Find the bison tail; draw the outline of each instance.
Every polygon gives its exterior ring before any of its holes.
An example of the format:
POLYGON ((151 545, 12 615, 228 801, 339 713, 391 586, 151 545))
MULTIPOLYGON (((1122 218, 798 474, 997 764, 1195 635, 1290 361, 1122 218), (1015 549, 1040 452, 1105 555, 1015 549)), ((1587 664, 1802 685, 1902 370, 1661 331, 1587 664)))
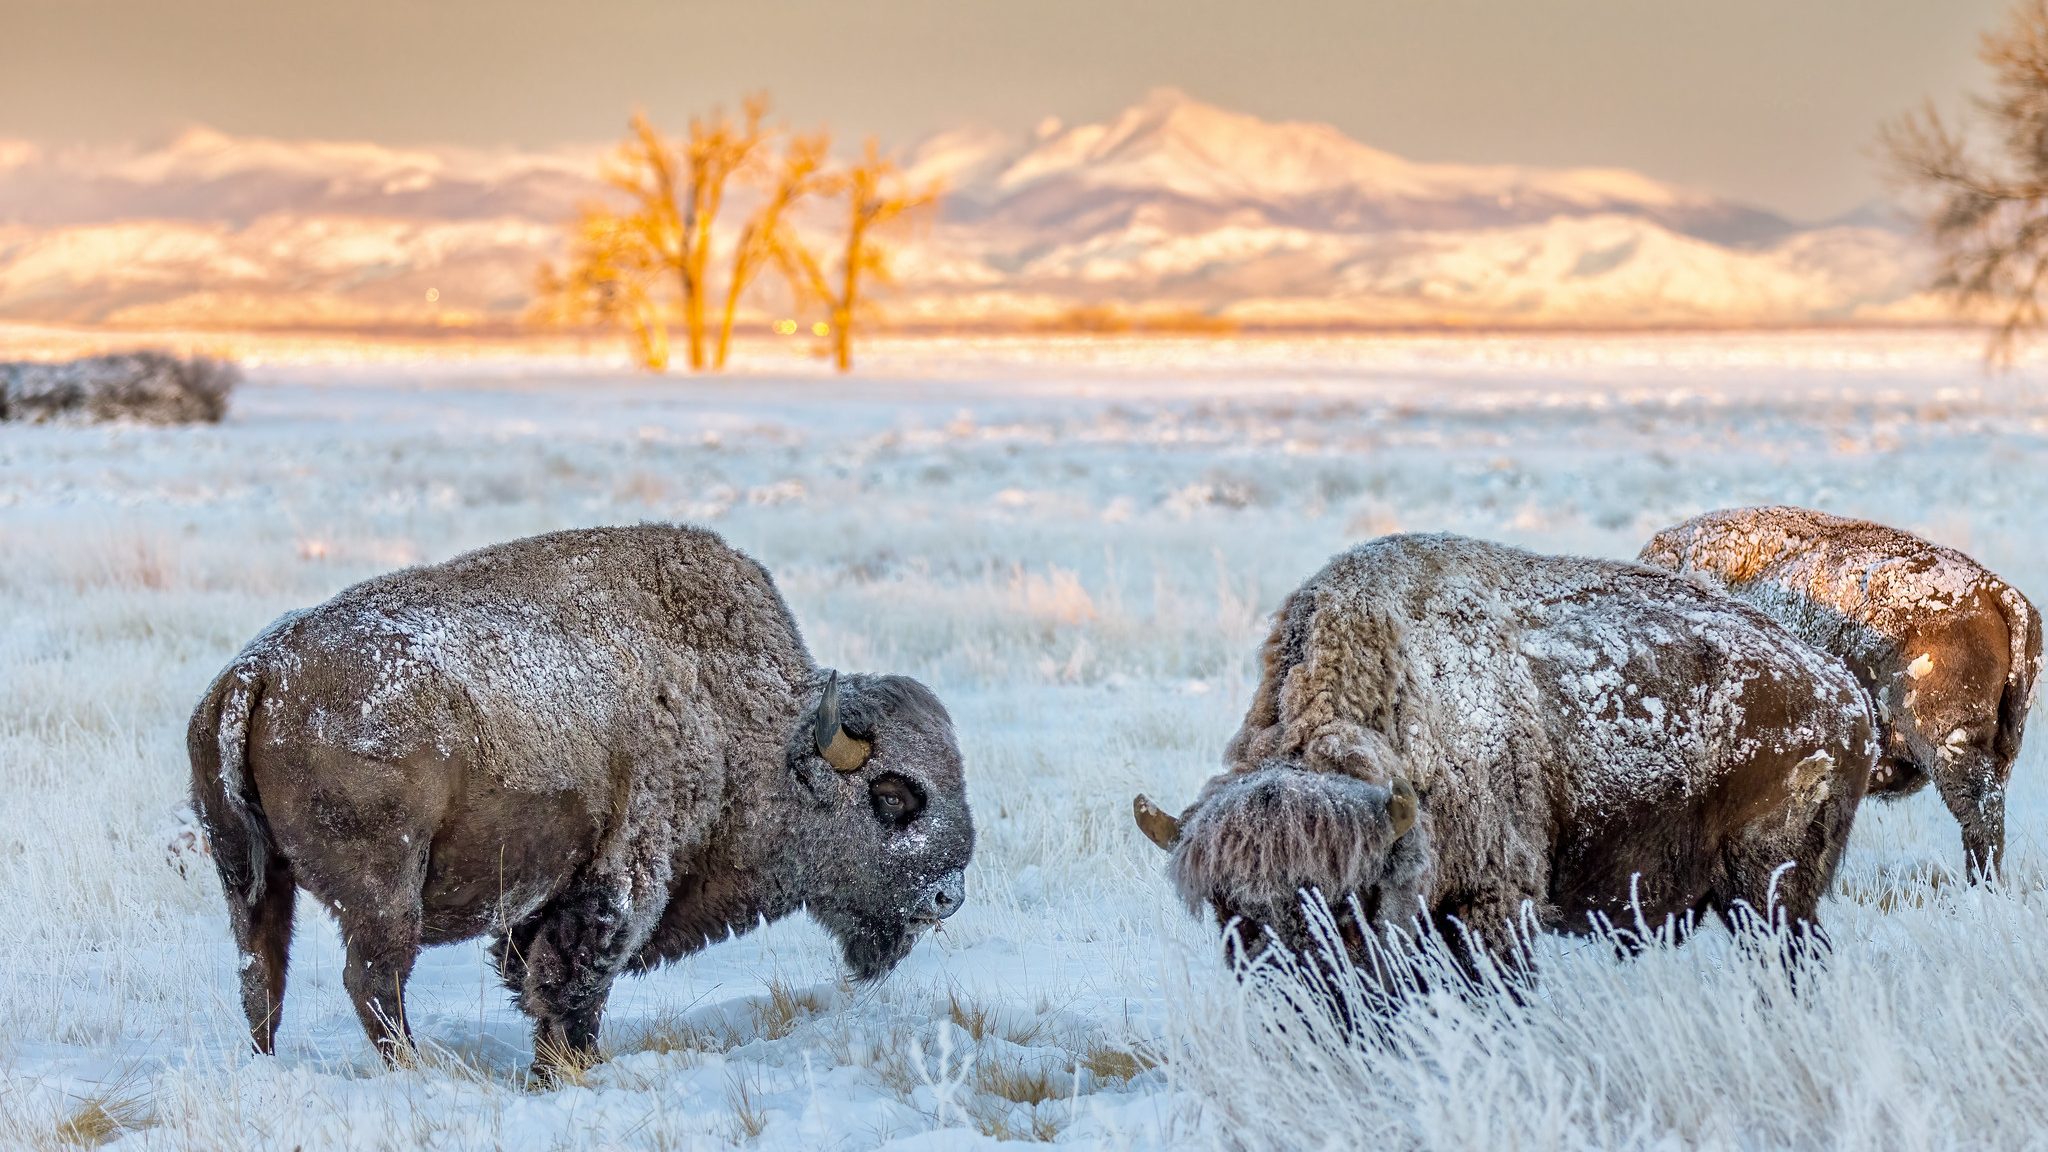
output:
POLYGON ((1999 755, 2008 763, 2017 758, 2042 656, 2042 618, 2032 603, 2015 589, 2008 585, 1999 590, 2001 605, 2006 616, 2011 646, 2009 674, 2001 700, 1995 746, 1999 755))
POLYGON ((263 899, 273 849, 269 826, 248 771, 247 753, 251 718, 262 694, 262 682, 254 670, 239 666, 220 676, 194 713, 188 731, 188 751, 192 765, 194 805, 213 844, 216 863, 228 892, 253 907, 263 899))

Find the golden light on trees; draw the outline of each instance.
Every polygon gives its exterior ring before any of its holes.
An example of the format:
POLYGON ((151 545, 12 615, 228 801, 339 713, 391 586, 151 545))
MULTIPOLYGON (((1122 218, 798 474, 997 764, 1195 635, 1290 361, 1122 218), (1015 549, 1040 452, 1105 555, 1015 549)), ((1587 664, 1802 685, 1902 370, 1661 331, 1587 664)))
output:
MULTIPOLYGON (((905 216, 936 203, 938 187, 911 192, 871 138, 859 161, 835 171, 830 162, 830 138, 823 132, 787 136, 779 158, 767 154, 780 133, 764 127, 769 101, 757 95, 744 102, 737 121, 719 111, 690 121, 687 137, 672 142, 664 138, 645 114, 633 115, 630 132, 604 174, 620 201, 585 206, 571 228, 565 266, 543 265, 537 278, 536 320, 571 325, 598 322, 627 334, 642 367, 663 372, 669 363, 669 325, 680 322, 692 370, 727 366, 741 303, 767 267, 777 269, 801 305, 821 306, 829 317, 810 326, 816 336, 829 339, 838 368, 850 369, 852 341, 873 287, 891 282, 888 254, 877 235, 905 216), (715 343, 707 350, 718 221, 730 192, 751 200, 751 209, 730 248, 715 343), (827 217, 835 226, 824 243, 838 252, 829 266, 811 251, 799 229, 808 201, 839 201, 827 217)), ((788 317, 771 326, 778 335, 797 335, 800 322, 788 317)))
POLYGON ((675 146, 664 140, 643 112, 634 114, 630 135, 606 179, 635 205, 632 216, 642 241, 676 279, 686 335, 689 366, 701 371, 706 365, 706 301, 709 294, 708 271, 715 223, 723 206, 728 182, 746 167, 766 137, 761 125, 769 106, 765 97, 756 95, 743 102, 741 119, 737 124, 717 109, 707 118, 691 118, 688 137, 675 146))
POLYGON ((654 250, 645 242, 643 222, 595 206, 586 208, 573 227, 567 266, 559 271, 551 264, 542 265, 537 278, 537 318, 559 324, 577 324, 594 320, 626 332, 640 366, 655 372, 666 371, 670 356, 666 321, 657 282, 665 273, 654 250))
POLYGON ((861 159, 834 176, 831 193, 844 199, 842 225, 844 229, 837 266, 830 274, 807 250, 797 253, 802 290, 827 307, 830 318, 823 331, 814 326, 814 333, 831 338, 834 362, 841 372, 850 371, 855 324, 866 307, 865 293, 873 286, 892 283, 889 253, 879 242, 878 234, 911 214, 937 205, 941 191, 937 183, 921 190, 905 189, 899 169, 881 154, 877 140, 868 138, 861 159))
POLYGON ((761 270, 772 264, 790 266, 801 244, 791 227, 790 215, 799 202, 828 186, 822 174, 829 148, 829 137, 821 133, 791 137, 767 187, 763 200, 747 222, 734 249, 716 354, 716 366, 722 370, 726 366, 739 300, 761 270))

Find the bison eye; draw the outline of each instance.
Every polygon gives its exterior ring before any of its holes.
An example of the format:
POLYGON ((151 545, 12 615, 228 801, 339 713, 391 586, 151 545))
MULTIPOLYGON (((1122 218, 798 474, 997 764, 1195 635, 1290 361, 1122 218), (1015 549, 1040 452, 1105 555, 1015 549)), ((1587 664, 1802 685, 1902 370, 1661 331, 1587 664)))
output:
POLYGON ((871 787, 871 802, 877 817, 885 823, 899 827, 906 825, 922 812, 925 805, 924 797, 915 784, 900 775, 890 774, 878 778, 871 787))

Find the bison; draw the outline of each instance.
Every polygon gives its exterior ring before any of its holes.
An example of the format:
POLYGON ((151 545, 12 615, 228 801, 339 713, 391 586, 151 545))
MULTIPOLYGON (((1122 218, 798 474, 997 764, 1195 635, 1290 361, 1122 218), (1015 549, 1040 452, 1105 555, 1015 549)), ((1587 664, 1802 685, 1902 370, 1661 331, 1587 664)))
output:
POLYGON ((766 570, 707 530, 665 525, 563 531, 485 548, 443 563, 375 577, 270 625, 217 677, 192 717, 188 737, 195 805, 213 846, 241 959, 241 995, 256 1050, 272 1051, 283 1000, 295 894, 300 887, 333 912, 347 944, 344 983, 369 1037, 388 1061, 411 1052, 403 989, 420 948, 489 934, 502 976, 534 1023, 536 1071, 567 1058, 593 1059, 601 1015, 616 974, 646 969, 804 908, 835 936, 855 978, 884 976, 924 931, 959 909, 975 836, 949 714, 925 686, 902 676, 841 675, 818 668, 766 570))
POLYGON ((1316 890, 1329 901, 1349 948, 1421 917, 1470 969, 1480 947, 1501 955, 1525 909, 1545 928, 1582 932, 1600 922, 1660 924, 1701 910, 1777 904, 1795 928, 1794 945, 1820 942, 1814 916, 1848 835, 1877 749, 1867 700, 1851 675, 1755 610, 1663 571, 1611 561, 1542 555, 1454 535, 1398 535, 1370 541, 1339 555, 1285 600, 1263 650, 1263 674, 1244 722, 1227 747, 1225 768, 1177 819, 1138 796, 1135 814, 1144 833, 1171 853, 1170 874, 1186 903, 1301 953, 1314 942, 1302 893, 1316 890))
POLYGON ((2020 744, 2042 653, 2041 617, 2026 596, 1967 556, 1891 527, 1794 507, 1757 507, 1710 512, 1656 534, 1640 553, 1641 562, 1701 578, 1773 616, 1806 642, 1844 661, 1872 698, 1883 749, 1868 790, 1887 799, 1920 790, 1931 780, 1961 829, 1968 870, 1974 876, 2001 866, 2004 843, 2005 791, 2020 744))

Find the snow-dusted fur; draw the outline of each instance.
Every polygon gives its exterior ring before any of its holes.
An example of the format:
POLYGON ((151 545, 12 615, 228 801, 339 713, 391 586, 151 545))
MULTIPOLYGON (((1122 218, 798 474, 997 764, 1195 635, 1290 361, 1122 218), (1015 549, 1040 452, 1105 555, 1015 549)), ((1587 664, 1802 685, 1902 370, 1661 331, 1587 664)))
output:
POLYGON ((1702 578, 1773 616, 1810 644, 1843 660, 1872 696, 1884 750, 1870 789, 1874 794, 1897 795, 1919 790, 1931 779, 1961 827, 1967 858, 1974 867, 1995 866, 2003 853, 2005 793, 2018 752, 2042 656, 2040 613, 2018 590, 1968 556, 1891 527, 1800 508, 1779 506, 1730 509, 1705 514, 1658 533, 1641 551, 1642 562, 1702 578))
POLYGON ((1222 914, 1242 916, 1291 940, 1305 939, 1308 925, 1302 920, 1301 893, 1310 888, 1337 902, 1354 895, 1369 917, 1391 898, 1402 907, 1410 906, 1428 863, 1427 833, 1414 828, 1397 837, 1388 815, 1389 787, 1348 776, 1303 772, 1278 762, 1211 779, 1191 810, 1172 860, 1173 879, 1194 912, 1206 903, 1222 914))
POLYGON ((1578 931, 1599 915, 1626 925, 1743 901, 1760 908, 1773 893, 1794 922, 1809 921, 1835 867, 1876 752, 1867 700, 1851 676, 1753 609, 1665 572, 1612 561, 1548 556, 1454 535, 1384 536, 1339 555, 1286 600, 1264 649, 1264 673, 1247 717, 1225 754, 1229 767, 1184 815, 1172 870, 1184 898, 1253 920, 1274 901, 1276 869, 1294 868, 1335 904, 1379 869, 1333 847, 1331 837, 1354 831, 1359 851, 1384 853, 1371 812, 1387 793, 1308 783, 1303 774, 1325 774, 1383 785, 1405 776, 1421 796, 1416 836, 1427 840, 1427 867, 1385 862, 1407 889, 1364 909, 1382 922, 1404 923, 1420 910, 1442 926, 1454 919, 1499 945, 1507 922, 1528 906, 1541 924, 1578 931))
POLYGON ((330 907, 349 941, 345 980, 371 1037, 395 1046, 405 1038, 399 997, 419 946, 493 934, 505 978, 536 1023, 537 1045, 590 1050, 613 975, 673 958, 806 906, 837 936, 857 977, 877 978, 899 961, 928 923, 957 909, 973 839, 959 755, 945 710, 921 684, 899 677, 839 676, 840 724, 874 749, 865 766, 842 773, 821 760, 811 722, 824 682, 767 571, 705 530, 652 524, 555 532, 369 580, 270 626, 227 667, 194 714, 189 735, 195 800, 214 844, 243 961, 243 998, 257 1047, 270 1049, 282 1000, 295 885, 330 907))

